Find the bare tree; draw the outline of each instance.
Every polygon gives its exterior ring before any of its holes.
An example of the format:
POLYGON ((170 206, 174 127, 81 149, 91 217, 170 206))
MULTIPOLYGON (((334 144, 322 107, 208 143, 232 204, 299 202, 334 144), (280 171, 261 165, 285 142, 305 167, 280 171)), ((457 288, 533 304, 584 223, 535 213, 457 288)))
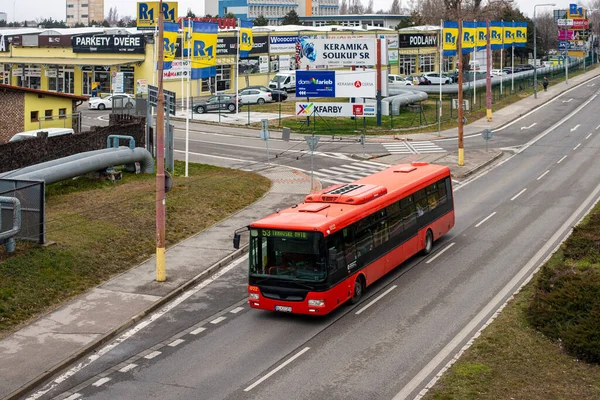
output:
POLYGON ((553 14, 548 11, 545 11, 536 16, 537 42, 539 47, 546 56, 550 49, 558 49, 558 39, 557 37, 558 27, 554 19, 553 14))
POLYGON ((438 25, 442 19, 446 19, 446 13, 445 9, 444 0, 422 0, 418 11, 422 18, 425 24, 434 25, 438 25))
POLYGON ((364 14, 364 7, 361 1, 362 0, 352 0, 349 13, 352 14, 364 14))
POLYGON ((344 15, 348 14, 348 7, 347 0, 342 0, 342 2, 340 6, 339 11, 340 15, 344 15))
POLYGON ((373 0, 369 0, 369 2, 367 8, 365 10, 365 14, 373 14, 374 12, 374 7, 373 0))
POLYGON ((389 13, 395 15, 396 15, 400 14, 401 10, 399 9, 401 8, 400 1, 398 0, 393 0, 389 13))
POLYGON ((117 7, 111 7, 109 10, 108 16, 106 19, 110 25, 115 25, 119 22, 117 7))

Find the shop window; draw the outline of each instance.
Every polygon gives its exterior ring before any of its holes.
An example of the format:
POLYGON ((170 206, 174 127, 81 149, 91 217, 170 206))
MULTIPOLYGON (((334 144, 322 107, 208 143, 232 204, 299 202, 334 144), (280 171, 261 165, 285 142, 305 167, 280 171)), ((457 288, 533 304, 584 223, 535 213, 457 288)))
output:
POLYGON ((31 121, 32 122, 37 122, 39 121, 38 116, 38 111, 33 111, 30 113, 31 121))
POLYGON ((435 70, 435 54, 425 54, 419 56, 419 69, 420 73, 425 73, 434 72, 435 70))
POLYGON ((66 108, 60 108, 59 111, 59 118, 61 119, 65 119, 66 117, 66 108))

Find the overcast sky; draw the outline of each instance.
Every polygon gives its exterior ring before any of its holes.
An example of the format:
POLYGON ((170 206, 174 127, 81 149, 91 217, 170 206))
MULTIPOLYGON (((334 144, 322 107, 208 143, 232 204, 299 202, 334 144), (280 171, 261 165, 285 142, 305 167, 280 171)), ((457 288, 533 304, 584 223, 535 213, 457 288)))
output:
MULTIPOLYGON (((14 20, 13 7, 18 21, 50 17, 60 20, 65 20, 66 0, 0 0, 0 12, 7 12, 9 22, 14 20)), ((108 14, 109 7, 117 7, 119 15, 123 16, 127 15, 135 17, 137 0, 105 0, 105 14, 108 14)), ((533 14, 533 8, 535 4, 556 2, 557 8, 566 9, 570 3, 575 1, 565 0, 515 0, 519 7, 523 12, 531 17, 533 14)), ((185 15, 187 8, 191 8, 194 13, 204 15, 204 0, 178 0, 179 15, 185 15)), ((392 0, 374 0, 375 10, 382 9, 389 9, 392 0)), ((550 10, 554 7, 538 7, 538 14, 543 10, 550 10)), ((363 4, 367 4, 369 0, 362 0, 363 4)), ((407 4, 407 0, 402 0, 402 4, 407 4)), ((582 5, 585 3, 578 3, 582 5)))

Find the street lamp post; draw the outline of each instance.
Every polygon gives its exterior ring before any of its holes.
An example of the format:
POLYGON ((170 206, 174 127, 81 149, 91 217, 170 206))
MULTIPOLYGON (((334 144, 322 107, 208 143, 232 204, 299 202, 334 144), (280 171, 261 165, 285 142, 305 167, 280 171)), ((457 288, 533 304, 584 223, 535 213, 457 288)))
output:
POLYGON ((536 43, 537 39, 536 28, 537 23, 536 16, 536 8, 540 6, 556 6, 556 4, 554 3, 545 3, 541 4, 538 4, 534 5, 534 14, 533 12, 534 20, 534 98, 538 99, 537 98, 537 52, 536 43))
POLYGON ((464 124, 463 117, 464 119, 463 104, 463 93, 462 48, 462 34, 461 0, 459 0, 457 5, 458 17, 457 53, 458 61, 458 166, 464 166, 464 124))

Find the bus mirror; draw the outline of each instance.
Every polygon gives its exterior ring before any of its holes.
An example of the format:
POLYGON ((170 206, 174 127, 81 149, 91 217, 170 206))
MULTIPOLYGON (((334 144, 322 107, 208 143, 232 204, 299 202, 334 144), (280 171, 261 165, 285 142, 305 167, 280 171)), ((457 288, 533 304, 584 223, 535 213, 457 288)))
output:
POLYGON ((236 232, 234 235, 233 240, 233 246, 235 249, 239 249, 240 245, 240 240, 241 236, 240 234, 236 232))

